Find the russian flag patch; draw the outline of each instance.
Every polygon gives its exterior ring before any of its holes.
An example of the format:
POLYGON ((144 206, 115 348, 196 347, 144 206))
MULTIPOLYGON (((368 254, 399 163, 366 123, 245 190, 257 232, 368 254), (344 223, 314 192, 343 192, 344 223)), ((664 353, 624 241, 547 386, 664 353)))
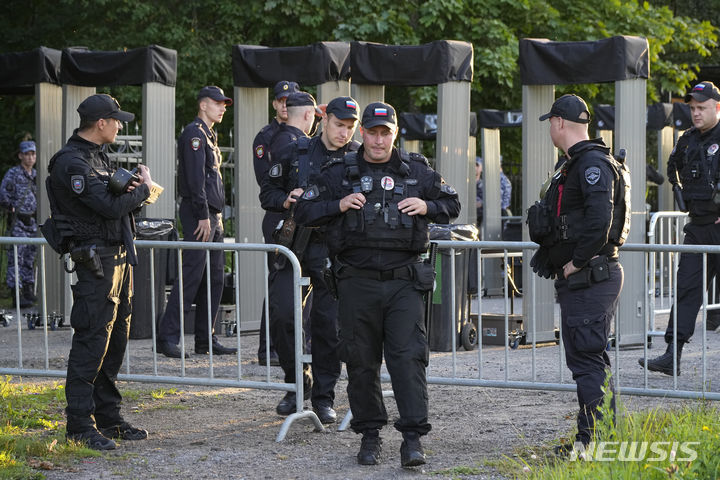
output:
POLYGON ((387 116, 388 114, 388 112, 386 108, 375 108, 374 113, 375 116, 387 116))
POLYGON ((355 102, 350 100, 346 100, 345 104, 346 108, 349 108, 354 110, 357 109, 357 106, 355 102))

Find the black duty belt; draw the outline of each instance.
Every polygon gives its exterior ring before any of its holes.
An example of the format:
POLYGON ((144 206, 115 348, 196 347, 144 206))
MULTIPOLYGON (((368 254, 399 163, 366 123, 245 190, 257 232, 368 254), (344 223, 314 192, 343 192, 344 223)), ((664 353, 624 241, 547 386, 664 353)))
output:
POLYGON ((122 245, 115 246, 110 246, 96 247, 96 252, 101 256, 114 256, 121 255, 125 253, 125 247, 122 245))
POLYGON ((394 269, 381 271, 380 270, 364 269, 357 268, 350 266, 343 266, 340 273, 344 277, 345 275, 350 276, 355 276, 382 281, 401 279, 408 280, 412 280, 411 268, 408 266, 399 267, 394 269))

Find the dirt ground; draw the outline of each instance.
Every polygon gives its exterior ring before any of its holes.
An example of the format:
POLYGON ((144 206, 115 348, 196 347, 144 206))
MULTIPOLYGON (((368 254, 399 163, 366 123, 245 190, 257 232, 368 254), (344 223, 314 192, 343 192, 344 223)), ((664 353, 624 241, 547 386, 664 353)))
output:
MULTIPOLYGON (((121 441, 117 449, 79 462, 70 470, 51 470, 44 472, 48 479, 145 479, 149 478, 220 479, 399 479, 419 477, 496 479, 505 478, 492 467, 492 461, 515 454, 520 448, 551 444, 573 429, 577 401, 573 391, 551 391, 430 384, 429 388, 431 433, 423 439, 428 461, 425 466, 402 470, 399 455, 401 436, 389 425, 380 433, 384 441, 380 466, 359 466, 355 459, 361 438, 350 431, 337 431, 338 423, 318 433, 307 419, 292 424, 284 441, 275 442, 284 420, 273 411, 284 392, 272 390, 120 382, 121 389, 149 391, 154 388, 175 389, 179 392, 154 401, 147 398, 127 399, 122 409, 127 420, 150 431, 150 438, 140 442, 121 441)), ((505 351, 501 347, 483 346, 481 363, 477 351, 432 352, 428 377, 478 378, 480 366, 483 380, 532 380, 532 349, 528 347, 505 351)), ((16 322, 0 329, 0 368, 18 368, 18 334, 22 337, 23 369, 44 368, 45 338, 41 329, 28 330, 24 324, 18 333, 16 322)), ((535 349, 535 378, 541 382, 564 382, 570 390, 574 388, 569 370, 561 364, 560 348, 554 343, 535 349)), ((279 367, 264 368, 257 364, 257 335, 240 337, 243 379, 264 380, 268 374, 275 382, 282 376, 279 367)), ((698 389, 702 375, 700 338, 686 347, 678 388, 698 389)), ((151 340, 131 340, 124 372, 153 375, 151 340)), ((618 357, 620 386, 643 386, 643 371, 636 363, 643 349, 622 349, 618 357)), ((61 328, 47 333, 48 366, 52 369, 65 369, 70 337, 70 329, 61 328)), ((673 400, 621 395, 621 401, 629 411, 674 403, 673 400)), ((236 357, 213 357, 213 376, 220 379, 237 377, 236 357)), ((193 355, 186 363, 186 376, 208 375, 209 356, 193 355)), ((341 419, 348 410, 345 370, 337 388, 336 408, 341 419)), ((720 335, 707 332, 708 366, 717 364, 720 348, 720 335)), ((160 356, 157 367, 158 375, 180 375, 180 361, 160 356)), ((648 375, 649 388, 673 388, 672 379, 659 374, 648 375)), ((708 368, 707 379, 716 391, 720 375, 708 368)), ((398 415, 391 397, 386 401, 391 421, 398 415)), ((219 337, 224 344, 236 343, 238 338, 219 337)), ((192 349, 192 336, 186 338, 187 347, 192 349)), ((657 346, 650 354, 659 354, 657 346)), ((27 381, 39 381, 27 376, 27 381)))

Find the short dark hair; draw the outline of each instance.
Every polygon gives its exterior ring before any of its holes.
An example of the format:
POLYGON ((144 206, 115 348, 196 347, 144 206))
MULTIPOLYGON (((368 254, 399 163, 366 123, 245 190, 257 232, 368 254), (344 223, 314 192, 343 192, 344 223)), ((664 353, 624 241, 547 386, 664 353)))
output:
POLYGON ((78 128, 79 131, 83 131, 87 130, 91 128, 96 124, 98 120, 93 120, 86 118, 82 118, 81 116, 80 124, 78 128))

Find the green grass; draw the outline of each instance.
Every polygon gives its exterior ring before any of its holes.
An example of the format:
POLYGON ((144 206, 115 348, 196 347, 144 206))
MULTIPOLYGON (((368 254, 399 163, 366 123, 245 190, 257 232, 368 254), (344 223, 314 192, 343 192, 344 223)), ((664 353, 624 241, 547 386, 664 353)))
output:
MULTIPOLYGON (((66 404, 64 386, 56 382, 49 384, 15 383, 10 376, 0 378, 0 480, 41 479, 45 478, 42 470, 70 468, 77 458, 95 457, 104 455, 98 452, 65 440, 65 422, 64 409, 66 404)), ((157 389, 153 390, 128 390, 122 393, 126 401, 156 401, 170 395, 180 394, 176 389, 157 389)), ((155 408, 155 405, 143 404, 148 408, 155 408)))
MULTIPOLYGON (((526 448, 493 464, 499 472, 512 478, 555 480, 578 480, 593 479, 602 480, 673 479, 720 479, 720 415, 719 407, 709 402, 699 401, 671 409, 658 408, 647 411, 630 413, 618 402, 618 417, 615 425, 610 421, 609 401, 601 407, 604 417, 597 425, 594 447, 582 459, 572 455, 568 458, 557 458, 550 445, 526 448)), ((569 435, 554 444, 565 443, 575 435, 569 435)))

